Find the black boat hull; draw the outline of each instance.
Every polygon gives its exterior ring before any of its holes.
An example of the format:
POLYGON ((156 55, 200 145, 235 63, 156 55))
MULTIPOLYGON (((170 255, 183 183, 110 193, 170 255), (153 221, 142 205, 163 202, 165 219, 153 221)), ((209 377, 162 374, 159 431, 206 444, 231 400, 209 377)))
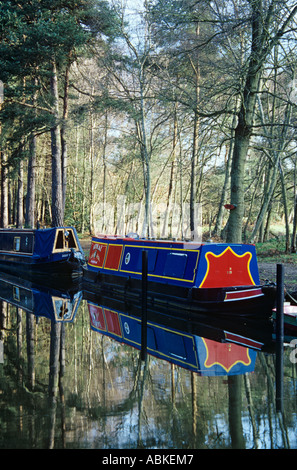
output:
MULTIPOLYGON (((175 308, 180 308, 193 314, 198 313, 218 315, 257 316, 265 316, 270 317, 275 303, 275 287, 247 286, 220 288, 188 288, 159 283, 149 281, 147 287, 147 302, 151 305, 160 305, 175 308), (252 293, 259 290, 261 293, 253 297, 229 301, 226 301, 226 294, 244 291, 252 293)), ((142 299, 142 280, 114 275, 108 275, 98 272, 94 272, 84 268, 83 273, 83 289, 89 292, 93 292, 101 295, 108 294, 114 297, 138 301, 142 299)))
POLYGON ((69 259, 50 261, 35 262, 29 258, 16 259, 9 255, 0 257, 0 271, 23 277, 30 277, 53 278, 57 276, 64 278, 76 280, 83 275, 83 264, 78 259, 69 259))

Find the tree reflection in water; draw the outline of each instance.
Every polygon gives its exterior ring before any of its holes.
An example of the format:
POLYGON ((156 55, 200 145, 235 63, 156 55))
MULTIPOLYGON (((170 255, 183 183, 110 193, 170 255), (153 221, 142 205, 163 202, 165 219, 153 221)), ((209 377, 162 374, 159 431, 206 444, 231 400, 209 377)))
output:
POLYGON ((82 301, 72 322, 56 321, 27 312, 5 302, 1 302, 1 339, 4 345, 4 362, 0 366, 0 391, 1 395, 0 422, 0 448, 125 448, 190 449, 213 448, 297 448, 295 432, 296 426, 296 368, 289 360, 289 352, 285 351, 285 393, 284 414, 277 413, 275 409, 275 355, 258 351, 255 372, 231 376, 201 376, 195 372, 150 355, 142 362, 139 350, 116 341, 91 329, 87 301, 82 301))

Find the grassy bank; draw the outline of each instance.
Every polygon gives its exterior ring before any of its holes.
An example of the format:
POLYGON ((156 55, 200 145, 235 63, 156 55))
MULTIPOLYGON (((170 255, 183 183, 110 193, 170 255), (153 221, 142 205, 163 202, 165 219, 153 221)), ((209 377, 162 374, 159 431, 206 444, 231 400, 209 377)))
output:
POLYGON ((278 237, 280 238, 270 240, 264 243, 256 243, 256 248, 258 260, 263 262, 284 263, 296 263, 297 259, 297 253, 285 253, 285 237, 278 237))

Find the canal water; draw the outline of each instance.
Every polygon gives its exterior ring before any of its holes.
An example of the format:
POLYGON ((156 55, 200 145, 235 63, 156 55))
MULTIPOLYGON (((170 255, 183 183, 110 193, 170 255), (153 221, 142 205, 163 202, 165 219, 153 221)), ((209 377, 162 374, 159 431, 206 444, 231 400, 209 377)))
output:
POLYGON ((297 412, 296 389, 297 381, 295 344, 290 337, 284 347, 283 386, 282 411, 276 407, 276 358, 273 339, 273 325, 269 319, 252 321, 228 319, 212 319, 209 324, 205 318, 191 321, 179 312, 178 321, 174 321, 169 311, 148 309, 147 351, 141 351, 141 316, 137 305, 128 305, 120 299, 107 299, 86 293, 78 287, 66 290, 36 286, 21 280, 16 281, 3 276, 0 280, 1 311, 0 372, 0 449, 157 449, 190 451, 204 449, 297 449, 297 412), (221 342, 232 329, 232 322, 238 326, 236 342, 221 342), (251 339, 253 347, 246 347, 246 341, 251 339), (244 345, 238 344, 240 336, 244 345))

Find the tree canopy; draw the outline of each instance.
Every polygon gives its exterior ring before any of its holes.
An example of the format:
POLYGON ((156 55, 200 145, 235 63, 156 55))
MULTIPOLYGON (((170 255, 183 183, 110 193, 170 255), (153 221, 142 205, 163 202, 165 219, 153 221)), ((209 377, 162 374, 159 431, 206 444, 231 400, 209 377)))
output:
POLYGON ((137 231, 143 235, 197 238, 202 223, 206 237, 217 236, 230 242, 263 240, 268 237, 274 222, 284 227, 288 250, 296 251, 297 204, 295 120, 296 116, 296 21, 297 5, 294 1, 258 0, 217 1, 199 0, 145 0, 134 9, 131 2, 84 0, 47 1, 34 0, 27 2, 4 1, 0 3, 0 79, 4 85, 4 98, 1 108, 1 155, 2 175, 1 224, 35 224, 37 220, 44 224, 60 225, 65 222, 73 224, 81 231, 137 231), (223 206, 232 203, 233 210, 227 211, 223 206), (24 207, 24 221, 17 218, 24 207))

